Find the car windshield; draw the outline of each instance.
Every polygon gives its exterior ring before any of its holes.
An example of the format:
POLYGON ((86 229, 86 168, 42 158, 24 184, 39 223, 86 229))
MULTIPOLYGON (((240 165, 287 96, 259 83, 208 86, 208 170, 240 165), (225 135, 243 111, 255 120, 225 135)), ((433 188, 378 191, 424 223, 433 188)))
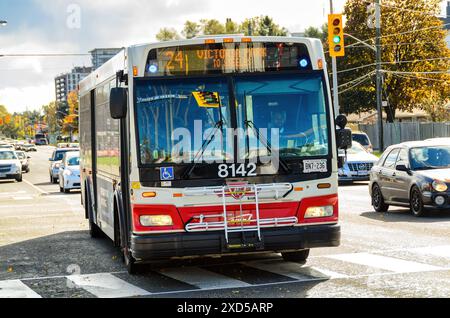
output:
POLYGON ((26 159, 26 157, 25 153, 21 152, 16 152, 17 155, 19 159, 26 159))
POLYGON ((367 135, 363 134, 353 133, 352 136, 353 136, 353 140, 364 146, 368 146, 370 145, 370 141, 367 135))
POLYGON ((56 151, 53 158, 54 158, 55 161, 61 161, 63 158, 65 153, 69 151, 56 151))
POLYGON ((68 166, 79 166, 80 158, 78 157, 71 157, 69 158, 68 158, 67 162, 68 166))
POLYGON ((424 147, 416 148, 410 150, 411 166, 411 170, 420 170, 437 169, 450 168, 450 146, 432 146, 428 147, 424 147))
POLYGON ((366 149, 360 144, 356 142, 353 142, 352 144, 352 148, 348 149, 347 152, 349 154, 366 154, 368 153, 366 149))
POLYGON ((0 160, 11 160, 18 159, 15 153, 11 151, 1 151, 0 154, 0 160))

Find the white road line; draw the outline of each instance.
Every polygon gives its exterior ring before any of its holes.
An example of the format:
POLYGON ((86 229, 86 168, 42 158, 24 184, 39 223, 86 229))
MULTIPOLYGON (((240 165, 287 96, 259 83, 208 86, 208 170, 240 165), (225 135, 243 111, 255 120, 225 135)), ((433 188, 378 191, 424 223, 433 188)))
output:
POLYGON ((182 282, 184 282, 202 289, 214 289, 233 288, 253 286, 240 280, 235 279, 219 274, 203 269, 196 267, 190 268, 172 268, 159 271, 160 274, 164 275, 182 282))
POLYGON ((149 292, 131 284, 111 274, 94 274, 90 275, 77 275, 67 276, 68 279, 78 286, 84 289, 94 295, 100 298, 111 298, 134 297, 152 295, 149 292))
POLYGON ((316 277, 320 277, 322 275, 325 277, 332 279, 336 279, 349 278, 350 276, 332 271, 330 270, 324 269, 320 267, 319 267, 314 266, 309 268, 312 270, 312 273, 310 273, 316 277))
POLYGON ((33 200, 34 198, 30 196, 25 196, 21 197, 13 197, 13 200, 16 201, 20 201, 33 200))
POLYGON ((0 299, 3 298, 42 298, 42 297, 31 289, 29 287, 19 280, 11 280, 9 281, 0 281, 0 299))
POLYGON ((49 193, 41 189, 25 179, 23 179, 23 182, 27 183, 29 185, 39 192, 41 194, 48 195, 49 193))
POLYGON ((345 254, 326 256, 329 258, 351 263, 373 267, 382 269, 398 273, 406 273, 421 272, 443 270, 443 268, 426 264, 403 260, 384 256, 377 255, 366 253, 354 253, 352 254, 345 254))
POLYGON ((446 246, 440 246, 428 247, 409 249, 408 251, 415 253, 421 254, 430 255, 447 258, 450 258, 450 245, 446 246))
MULTIPOLYGON (((246 266, 288 277, 295 279, 299 281, 307 281, 313 278, 328 278, 332 275, 328 275, 311 267, 303 266, 301 264, 290 262, 286 262, 279 260, 275 261, 259 261, 241 262, 246 266)), ((341 274, 335 273, 338 277, 341 274)))

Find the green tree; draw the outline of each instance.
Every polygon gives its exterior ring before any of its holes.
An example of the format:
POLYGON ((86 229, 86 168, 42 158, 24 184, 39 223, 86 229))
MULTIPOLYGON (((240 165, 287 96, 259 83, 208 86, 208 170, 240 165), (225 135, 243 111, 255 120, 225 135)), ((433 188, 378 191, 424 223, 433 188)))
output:
POLYGON ((184 25, 184 30, 183 28, 182 34, 186 39, 190 39, 195 37, 199 35, 201 31, 201 27, 197 22, 187 21, 186 21, 184 25))
POLYGON ((258 16, 260 17, 255 17, 244 20, 240 26, 240 31, 246 35, 259 36, 287 36, 287 30, 283 27, 280 26, 273 21, 273 19, 268 16, 258 16))
MULTIPOLYGON (((441 102, 450 96, 450 76, 444 72, 450 68, 450 52, 445 41, 446 33, 442 25, 442 21, 435 16, 440 10, 440 0, 391 0, 388 5, 382 6, 381 28, 382 32, 382 66, 384 77, 383 93, 389 104, 387 111, 388 121, 394 121, 396 110, 405 110, 410 111, 415 107, 422 107, 431 96, 441 102)), ((354 81, 354 82, 341 88, 341 103, 343 112, 348 113, 376 109, 375 83, 373 74, 375 59, 375 55, 373 51, 347 38, 346 57, 338 59, 340 85, 354 81), (352 71, 344 71, 351 68, 358 68, 352 71)), ((345 32, 363 40, 367 40, 368 44, 375 45, 375 29, 368 26, 369 14, 367 10, 368 3, 364 0, 348 0, 344 10, 347 20, 345 32)))
POLYGON ((50 134, 54 134, 59 132, 58 120, 57 113, 57 109, 56 102, 52 102, 47 105, 45 105, 42 107, 44 115, 44 121, 47 123, 49 132, 50 134))
POLYGON ((178 33, 175 29, 171 28, 161 28, 156 36, 156 39, 159 41, 168 41, 181 39, 178 33))
POLYGON ((239 27, 238 23, 235 22, 231 20, 233 19, 228 18, 225 24, 225 33, 228 34, 234 34, 239 33, 239 27))
POLYGON ((203 19, 199 21, 201 25, 202 34, 207 35, 225 34, 226 32, 226 26, 217 20, 213 19, 203 19))

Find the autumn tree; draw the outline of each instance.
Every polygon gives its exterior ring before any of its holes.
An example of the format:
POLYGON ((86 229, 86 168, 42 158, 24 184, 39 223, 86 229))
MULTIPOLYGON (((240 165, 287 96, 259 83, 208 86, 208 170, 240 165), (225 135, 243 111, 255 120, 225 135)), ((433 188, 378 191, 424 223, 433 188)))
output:
POLYGON ((69 109, 69 114, 64 118, 63 125, 62 129, 63 133, 69 134, 71 136, 75 134, 78 134, 79 108, 78 96, 77 92, 73 91, 68 94, 67 101, 69 109))
POLYGON ((57 107, 56 102, 52 102, 47 105, 45 105, 42 107, 44 115, 44 121, 47 123, 48 127, 49 133, 53 134, 57 132, 58 132, 59 129, 57 111, 57 107))
MULTIPOLYGON (((450 76, 447 72, 450 68, 450 51, 447 47, 445 40, 446 33, 441 20, 437 16, 440 10, 440 0, 391 0, 382 2, 381 12, 383 88, 383 95, 389 106, 386 110, 388 121, 393 121, 397 110, 411 111, 414 107, 421 107, 429 102, 431 97, 436 100, 437 104, 443 103, 450 95, 450 76)), ((372 50, 352 40, 347 38, 345 58, 338 58, 341 98, 342 112, 349 113, 376 109, 375 81, 374 77, 375 63, 375 55, 372 50)), ((372 14, 368 9, 369 1, 361 0, 348 0, 344 10, 347 20, 345 32, 365 41, 371 45, 375 45, 375 28, 370 27, 372 23, 368 23, 372 14)))

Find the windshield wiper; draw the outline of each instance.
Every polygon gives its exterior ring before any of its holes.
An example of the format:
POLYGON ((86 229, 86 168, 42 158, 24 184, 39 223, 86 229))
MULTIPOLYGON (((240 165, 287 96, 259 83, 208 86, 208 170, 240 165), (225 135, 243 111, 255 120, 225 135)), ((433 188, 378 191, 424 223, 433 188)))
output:
POLYGON ((214 140, 216 136, 216 133, 218 130, 221 131, 223 130, 223 124, 224 124, 223 120, 218 120, 220 121, 216 122, 213 130, 209 137, 204 141, 201 148, 194 158, 194 164, 184 173, 182 177, 185 179, 189 178, 192 174, 199 162, 199 161, 203 156, 205 152, 209 146, 214 140))
MULTIPOLYGON (((267 150, 269 150, 270 154, 274 153, 273 152, 271 144, 266 138, 262 138, 263 136, 260 131, 256 126, 253 121, 245 120, 245 124, 246 128, 252 126, 253 131, 256 133, 258 140, 261 140, 264 144, 267 150)), ((286 162, 282 159, 280 155, 278 154, 279 163, 285 172, 290 173, 291 171, 286 162)))

